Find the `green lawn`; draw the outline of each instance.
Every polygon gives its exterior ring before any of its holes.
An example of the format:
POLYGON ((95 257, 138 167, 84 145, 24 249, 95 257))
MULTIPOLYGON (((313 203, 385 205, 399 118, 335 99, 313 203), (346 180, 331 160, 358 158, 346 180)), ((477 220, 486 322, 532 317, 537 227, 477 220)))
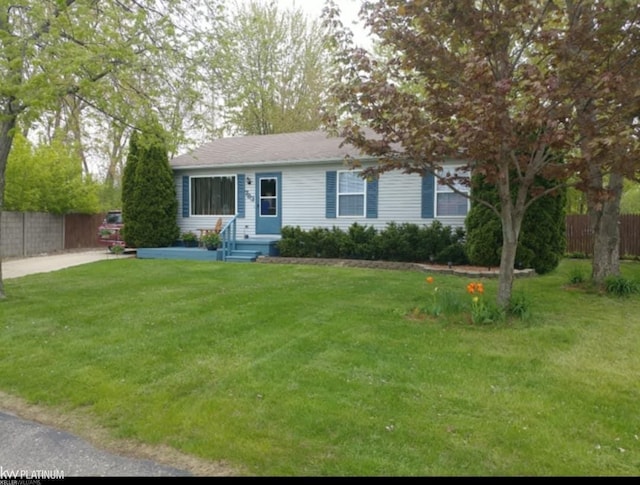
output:
MULTIPOLYGON (((81 414, 116 437, 166 445, 212 462, 223 460, 248 475, 334 476, 587 475, 640 475, 640 297, 618 298, 569 286, 570 275, 580 268, 588 275, 589 262, 565 260, 554 274, 515 281, 515 292, 525 296, 532 315, 527 320, 481 326, 469 324, 468 311, 431 317, 414 311, 427 305, 435 287, 467 308, 471 301, 464 288, 472 279, 434 274, 434 284, 425 283, 425 273, 316 266, 115 259, 4 282, 9 299, 0 303, 0 390, 52 409, 81 414)), ((623 263, 623 275, 640 280, 640 263, 623 263)), ((487 299, 495 296, 496 280, 484 280, 487 299)))

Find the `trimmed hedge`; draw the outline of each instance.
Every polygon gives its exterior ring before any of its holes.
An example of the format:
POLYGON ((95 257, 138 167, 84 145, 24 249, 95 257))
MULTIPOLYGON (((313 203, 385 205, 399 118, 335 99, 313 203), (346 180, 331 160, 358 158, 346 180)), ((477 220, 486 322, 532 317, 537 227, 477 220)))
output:
POLYGON ((429 226, 420 226, 409 223, 388 223, 385 229, 378 231, 373 227, 354 223, 345 231, 339 228, 314 228, 306 231, 298 227, 286 226, 282 228, 281 239, 277 244, 281 256, 287 257, 329 258, 379 260, 405 262, 428 262, 460 264, 467 264, 468 260, 464 248, 464 229, 444 226, 439 221, 435 221, 429 226))

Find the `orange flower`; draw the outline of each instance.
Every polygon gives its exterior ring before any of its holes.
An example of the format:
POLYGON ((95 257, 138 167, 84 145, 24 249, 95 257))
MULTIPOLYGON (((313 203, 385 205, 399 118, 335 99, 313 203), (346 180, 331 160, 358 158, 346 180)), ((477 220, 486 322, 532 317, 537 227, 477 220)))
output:
POLYGON ((475 293, 483 294, 484 292, 484 288, 482 283, 480 282, 472 282, 468 284, 466 288, 468 293, 473 295, 475 293))
POLYGON ((428 284, 432 284, 434 282, 434 278, 432 276, 428 276, 426 279, 426 281, 428 284))

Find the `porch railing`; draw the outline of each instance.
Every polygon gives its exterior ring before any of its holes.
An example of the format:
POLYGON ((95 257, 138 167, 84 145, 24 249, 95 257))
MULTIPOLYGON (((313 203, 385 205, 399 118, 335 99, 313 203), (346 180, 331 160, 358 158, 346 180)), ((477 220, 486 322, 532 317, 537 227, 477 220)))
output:
POLYGON ((226 261, 228 256, 236 249, 236 244, 237 222, 236 223, 237 216, 234 216, 224 225, 220 233, 221 241, 222 260, 226 261))

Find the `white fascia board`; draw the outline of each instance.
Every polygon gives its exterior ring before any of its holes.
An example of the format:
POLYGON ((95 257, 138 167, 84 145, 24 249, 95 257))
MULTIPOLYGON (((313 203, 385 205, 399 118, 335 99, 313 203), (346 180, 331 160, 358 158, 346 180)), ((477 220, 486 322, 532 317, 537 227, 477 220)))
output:
MULTIPOLYGON (((199 165, 182 165, 170 168, 175 171, 180 170, 186 170, 209 169, 214 168, 219 169, 255 168, 277 166, 286 166, 317 165, 339 163, 345 162, 345 157, 340 158, 328 159, 294 160, 271 161, 265 162, 249 162, 215 165, 197 164, 199 165)), ((351 159, 367 163, 376 162, 377 158, 368 157, 368 158, 360 157, 356 159, 354 158, 351 159)))

